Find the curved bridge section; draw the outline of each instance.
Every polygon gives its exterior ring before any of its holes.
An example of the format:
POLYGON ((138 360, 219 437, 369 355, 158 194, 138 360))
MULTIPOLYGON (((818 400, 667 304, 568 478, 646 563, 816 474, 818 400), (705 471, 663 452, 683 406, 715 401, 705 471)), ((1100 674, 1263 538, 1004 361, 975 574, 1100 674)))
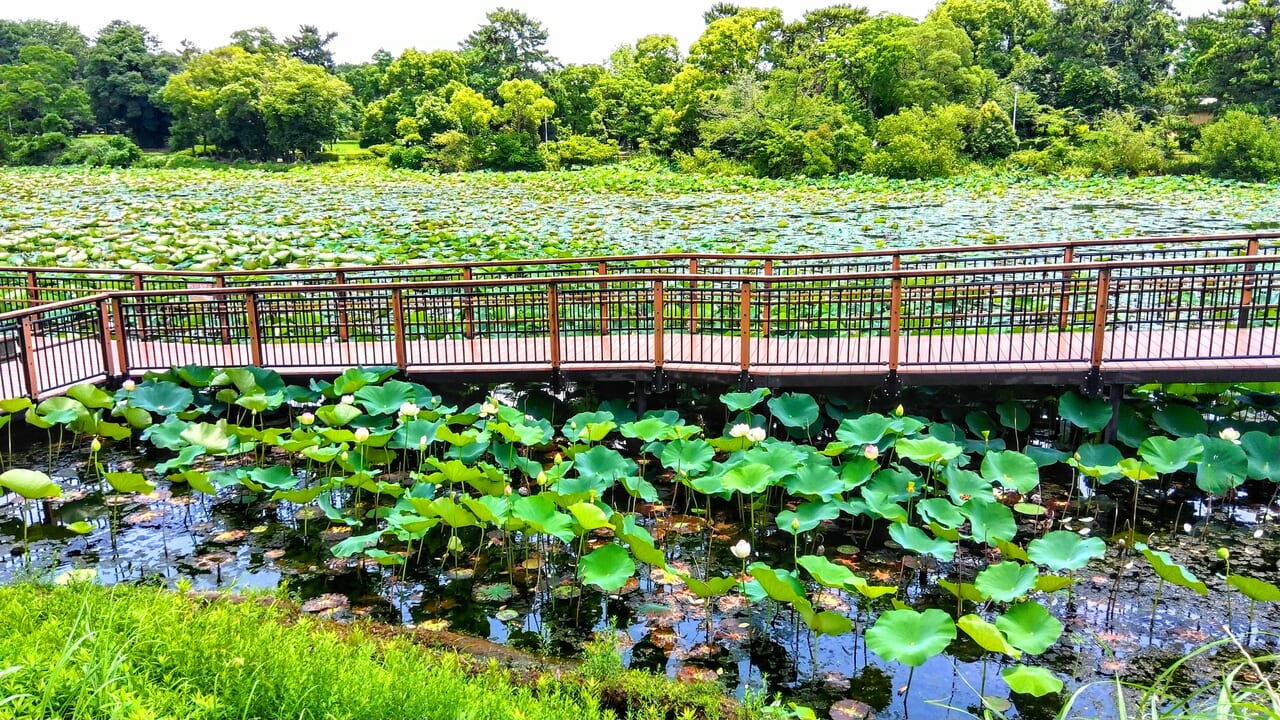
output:
POLYGON ((45 396, 80 381, 110 379, 183 365, 259 365, 294 374, 327 375, 355 365, 395 366, 409 374, 472 380, 589 378, 642 380, 660 389, 673 379, 700 377, 752 385, 1079 383, 1097 391, 1103 384, 1180 380, 1280 380, 1280 233, 1177 238, 1145 238, 1082 243, 1037 243, 1004 247, 791 256, 689 254, 454 265, 215 273, 114 272, 0 267, 0 289, 10 305, 0 317, 0 396, 45 396))

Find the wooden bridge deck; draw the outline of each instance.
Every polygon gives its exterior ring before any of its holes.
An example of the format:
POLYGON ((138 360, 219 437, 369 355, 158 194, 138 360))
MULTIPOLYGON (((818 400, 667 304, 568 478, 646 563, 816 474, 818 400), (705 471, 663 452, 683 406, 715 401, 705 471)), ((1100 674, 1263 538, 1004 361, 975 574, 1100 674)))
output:
POLYGON ((1255 237, 1235 254, 1176 246, 1154 258, 1043 264, 928 264, 919 268, 781 275, 672 272, 494 277, 423 281, 233 286, 225 280, 165 289, 114 289, 0 313, 0 396, 45 396, 77 382, 115 378, 190 364, 217 366, 258 365, 297 375, 330 375, 352 366, 393 366, 415 375, 493 381, 521 378, 585 377, 644 380, 661 386, 668 377, 720 377, 729 382, 798 386, 877 384, 1125 383, 1177 380, 1280 381, 1280 255, 1262 251, 1255 237))

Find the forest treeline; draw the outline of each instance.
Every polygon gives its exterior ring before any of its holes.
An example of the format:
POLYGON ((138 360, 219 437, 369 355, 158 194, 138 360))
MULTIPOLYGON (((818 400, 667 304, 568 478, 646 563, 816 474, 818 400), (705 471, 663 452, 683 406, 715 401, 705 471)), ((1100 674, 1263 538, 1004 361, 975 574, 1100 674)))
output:
POLYGON ((114 21, 90 39, 74 26, 46 20, 0 21, 0 162, 12 164, 177 164, 200 161, 196 156, 270 161, 384 158, 395 167, 445 171, 561 168, 611 162, 626 153, 690 171, 784 177, 862 172, 904 178, 952 175, 983 163, 1049 173, 1200 173, 1247 180, 1280 177, 1280 39, 1276 33, 1280 0, 1229 0, 1217 11, 1182 21, 1164 0, 943 0, 922 20, 842 4, 813 10, 791 23, 777 10, 718 3, 705 12, 705 31, 687 50, 671 35, 648 35, 619 48, 600 64, 562 64, 546 50, 547 28, 521 11, 498 8, 455 49, 380 51, 364 64, 335 64, 329 45, 336 35, 306 24, 284 39, 261 27, 234 32, 226 46, 206 51, 184 44, 179 52, 166 52, 146 27, 114 21), (359 141, 360 151, 339 155, 324 148, 335 140, 359 141), (140 148, 163 148, 177 153, 145 156, 140 148))

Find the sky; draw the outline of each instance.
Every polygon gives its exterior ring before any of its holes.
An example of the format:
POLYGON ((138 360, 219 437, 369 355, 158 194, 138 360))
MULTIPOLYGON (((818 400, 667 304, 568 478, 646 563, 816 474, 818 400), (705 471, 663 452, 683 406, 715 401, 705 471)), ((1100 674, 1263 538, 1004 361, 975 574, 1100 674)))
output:
MULTIPOLYGON (((424 50, 452 49, 485 20, 485 13, 498 6, 519 9, 542 23, 549 33, 548 50, 563 63, 603 63, 614 49, 649 34, 674 34, 685 51, 703 30, 702 14, 715 0, 495 0, 491 2, 422 0, 411 2, 333 2, 329 0, 223 0, 208 3, 167 0, 43 0, 39 2, 0 0, 0 18, 18 20, 35 18, 70 22, 92 39, 98 29, 116 18, 143 25, 159 38, 164 47, 174 51, 184 39, 205 50, 227 44, 232 31, 264 25, 281 38, 295 34, 300 24, 317 25, 321 31, 339 33, 330 46, 338 62, 364 62, 380 47, 397 55, 409 46, 424 50)), ((893 12, 922 18, 935 4, 934 0, 845 0, 851 4, 867 6, 873 12, 893 12)), ((807 10, 837 3, 797 0, 739 0, 738 5, 781 8, 787 21, 798 19, 807 10)), ((1178 12, 1193 17, 1221 6, 1221 0, 1173 0, 1178 12)))

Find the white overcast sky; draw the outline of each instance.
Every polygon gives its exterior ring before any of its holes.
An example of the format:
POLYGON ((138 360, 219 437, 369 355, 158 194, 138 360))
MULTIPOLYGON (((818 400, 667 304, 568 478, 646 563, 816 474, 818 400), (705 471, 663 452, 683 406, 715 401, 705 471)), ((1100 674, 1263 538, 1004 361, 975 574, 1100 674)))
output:
MULTIPOLYGON (((180 0, 0 0, 0 18, 61 20, 76 25, 91 39, 99 28, 117 18, 144 25, 169 49, 176 49, 184 38, 207 50, 227 43, 231 31, 264 25, 281 38, 295 33, 300 24, 311 24, 339 35, 330 46, 339 62, 362 62, 380 47, 398 55, 404 48, 452 49, 484 20, 485 13, 498 6, 520 9, 543 23, 549 34, 548 49, 563 63, 603 62, 615 48, 648 34, 674 34, 685 51, 703 30, 701 15, 715 0, 567 0, 496 0, 492 2, 421 0, 414 2, 347 2, 283 0, 222 0, 215 2, 184 2, 180 0)), ((849 0, 851 4, 868 6, 873 12, 887 11, 922 17, 936 4, 933 0, 849 0)), ((806 10, 833 4, 800 0, 739 0, 739 6, 781 7, 787 20, 798 19, 806 10)), ((1221 6, 1221 0, 1174 0, 1175 7, 1184 15, 1193 16, 1221 6)))

